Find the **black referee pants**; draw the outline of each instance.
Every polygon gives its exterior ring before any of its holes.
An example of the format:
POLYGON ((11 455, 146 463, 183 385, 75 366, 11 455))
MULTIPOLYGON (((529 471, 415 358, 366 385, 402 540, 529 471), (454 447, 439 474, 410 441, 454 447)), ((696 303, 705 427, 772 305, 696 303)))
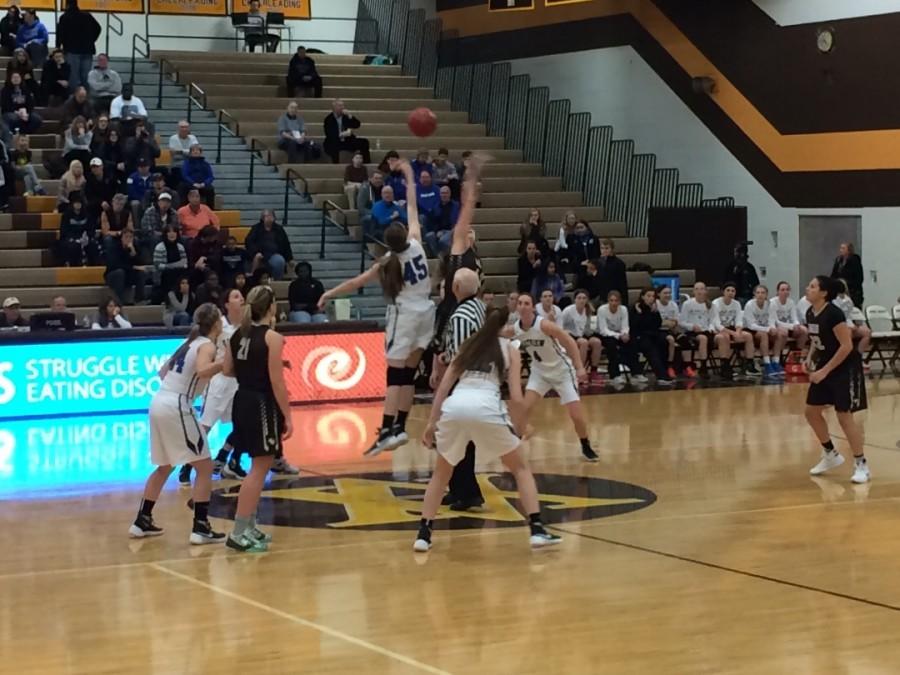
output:
POLYGON ((449 483, 449 490, 454 502, 462 502, 483 501, 483 495, 475 475, 475 443, 469 442, 467 446, 465 456, 455 467, 449 483))

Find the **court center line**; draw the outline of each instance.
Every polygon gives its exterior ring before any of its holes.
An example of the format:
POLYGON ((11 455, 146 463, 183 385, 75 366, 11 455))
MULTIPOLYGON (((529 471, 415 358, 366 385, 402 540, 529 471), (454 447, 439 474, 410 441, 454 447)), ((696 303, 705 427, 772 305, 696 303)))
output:
POLYGON ((147 563, 148 566, 158 571, 175 577, 251 607, 258 609, 301 626, 315 630, 323 634, 346 642, 404 664, 434 675, 451 675, 450 673, 407 656, 343 632, 278 609, 247 597, 170 569, 156 563, 147 563))
POLYGON ((638 545, 576 531, 567 530, 554 525, 548 525, 546 529, 636 551, 712 569, 794 588, 826 595, 858 603, 893 611, 900 612, 900 606, 839 592, 735 568, 638 545))

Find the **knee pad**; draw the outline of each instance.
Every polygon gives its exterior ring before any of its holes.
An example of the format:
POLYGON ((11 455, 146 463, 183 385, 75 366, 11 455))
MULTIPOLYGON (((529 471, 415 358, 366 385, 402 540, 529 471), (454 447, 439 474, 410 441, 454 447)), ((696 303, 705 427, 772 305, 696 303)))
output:
POLYGON ((404 369, 404 385, 409 386, 413 386, 415 383, 416 376, 418 372, 418 367, 408 367, 404 369))
POLYGON ((387 369, 387 386, 403 386, 405 383, 405 368, 401 368, 389 366, 387 369))

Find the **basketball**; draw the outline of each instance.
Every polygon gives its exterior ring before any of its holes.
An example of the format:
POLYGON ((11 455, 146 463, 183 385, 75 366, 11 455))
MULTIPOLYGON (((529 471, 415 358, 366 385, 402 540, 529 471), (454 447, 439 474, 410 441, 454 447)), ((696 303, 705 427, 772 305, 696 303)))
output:
POLYGON ((423 107, 412 110, 408 117, 408 125, 411 132, 418 137, 427 137, 433 135, 437 128, 437 117, 429 108, 423 107))

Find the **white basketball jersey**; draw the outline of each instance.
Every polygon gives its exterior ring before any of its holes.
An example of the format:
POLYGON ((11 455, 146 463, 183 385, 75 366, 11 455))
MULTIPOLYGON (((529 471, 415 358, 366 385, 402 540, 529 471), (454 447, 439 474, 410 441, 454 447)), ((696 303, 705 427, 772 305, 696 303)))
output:
POLYGON ((409 247, 400 253, 389 252, 400 260, 404 283, 394 303, 412 309, 427 309, 432 303, 430 299, 431 291, 431 282, 427 256, 420 242, 415 239, 408 239, 409 247))
POLYGON ((225 354, 226 346, 237 329, 237 327, 229 323, 227 317, 223 316, 222 319, 222 329, 216 341, 216 354, 215 358, 217 361, 223 359, 225 354))
POLYGON ((515 339, 520 342, 520 346, 524 349, 531 359, 531 367, 543 374, 556 373, 561 373, 573 368, 571 361, 557 340, 545 334, 540 328, 541 323, 544 319, 535 315, 534 324, 528 329, 523 328, 520 320, 514 324, 515 339))
POLYGON ((457 390, 462 389, 488 389, 499 393, 501 385, 506 377, 506 371, 509 367, 509 351, 510 341, 505 338, 498 338, 502 352, 504 361, 504 373, 498 373, 496 367, 492 364, 490 372, 469 371, 465 371, 460 377, 457 384, 457 390))
POLYGON ((198 337, 192 341, 184 355, 171 366, 161 384, 160 392, 167 392, 185 396, 192 401, 197 395, 197 385, 200 379, 196 371, 198 350, 204 345, 212 342, 207 337, 198 337))

